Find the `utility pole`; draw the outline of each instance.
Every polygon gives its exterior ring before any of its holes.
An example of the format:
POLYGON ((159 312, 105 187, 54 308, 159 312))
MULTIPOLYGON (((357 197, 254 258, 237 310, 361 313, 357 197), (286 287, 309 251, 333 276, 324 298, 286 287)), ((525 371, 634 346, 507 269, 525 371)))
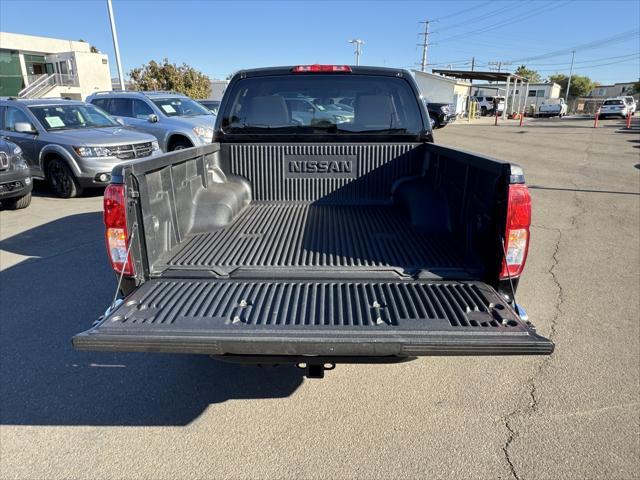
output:
POLYGON ((107 0, 108 11, 109 15, 111 28, 114 47, 117 68, 120 86, 120 89, 124 91, 125 89, 124 78, 122 70, 122 66, 121 62, 115 22, 111 0, 107 0))
POLYGON ((428 57, 427 57, 429 42, 428 43, 429 33, 429 29, 430 21, 426 20, 427 21, 419 22, 425 25, 424 33, 419 34, 424 36, 423 43, 418 45, 422 46, 422 52, 421 71, 424 72, 426 71, 428 57))
POLYGON ((513 63, 511 62, 495 61, 488 62, 488 64, 491 67, 497 67, 497 71, 500 72, 501 72, 502 65, 503 66, 510 65, 513 63))
POLYGON ((356 66, 359 66, 359 60, 361 53, 361 46, 365 43, 363 40, 357 39, 353 39, 348 41, 350 42, 348 43, 355 44, 356 46, 355 54, 356 58, 356 66))
POLYGON ((575 54, 575 50, 573 50, 572 53, 572 58, 569 76, 567 85, 567 89, 565 95, 565 103, 569 102, 568 101, 569 92, 571 84, 571 80, 574 63, 575 54))
POLYGON ((471 71, 474 71, 475 67, 475 57, 472 57, 471 64, 471 71))

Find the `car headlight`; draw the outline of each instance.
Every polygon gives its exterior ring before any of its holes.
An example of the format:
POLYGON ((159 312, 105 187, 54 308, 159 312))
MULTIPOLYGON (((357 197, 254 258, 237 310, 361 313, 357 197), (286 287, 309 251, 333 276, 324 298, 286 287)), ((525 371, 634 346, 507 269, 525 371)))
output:
POLYGON ((12 153, 17 156, 22 154, 23 152, 21 148, 17 145, 15 145, 15 147, 12 153))
MULTIPOLYGON (((16 156, 12 163, 15 170, 24 170, 28 169, 28 166, 24 158, 20 155, 16 155, 16 156)), ((14 152, 15 154, 15 149, 14 152)))
POLYGON ((194 134, 201 138, 210 142, 213 138, 213 129, 212 127, 202 126, 195 126, 197 127, 193 127, 193 130, 194 134))
POLYGON ((441 106, 440 109, 443 113, 447 113, 448 109, 448 107, 446 106, 441 106))
POLYGON ((157 140, 153 140, 151 146, 152 144, 152 151, 159 151, 160 149, 159 144, 157 140))
POLYGON ((81 147, 75 146, 77 147, 73 147, 75 151, 79 156, 84 157, 106 157, 112 155, 110 149, 106 147, 91 147, 79 146, 81 147))

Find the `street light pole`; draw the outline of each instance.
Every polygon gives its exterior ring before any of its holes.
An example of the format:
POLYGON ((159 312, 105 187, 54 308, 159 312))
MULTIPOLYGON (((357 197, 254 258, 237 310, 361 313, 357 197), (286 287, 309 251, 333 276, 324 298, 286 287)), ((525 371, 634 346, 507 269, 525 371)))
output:
POLYGON ((119 77, 120 89, 124 91, 125 89, 124 78, 123 74, 118 41, 112 5, 112 0, 107 0, 107 3, 110 21, 111 28, 114 47, 117 68, 119 77))
POLYGON ((365 43, 363 40, 357 39, 353 39, 348 41, 350 42, 348 43, 355 44, 356 46, 355 54, 356 56, 356 66, 359 66, 359 60, 361 53, 361 46, 365 43))

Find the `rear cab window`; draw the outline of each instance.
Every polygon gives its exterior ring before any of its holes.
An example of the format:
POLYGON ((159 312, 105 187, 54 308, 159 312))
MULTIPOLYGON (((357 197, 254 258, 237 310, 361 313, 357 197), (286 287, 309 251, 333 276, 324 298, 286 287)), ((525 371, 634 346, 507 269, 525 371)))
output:
POLYGON ((606 100, 604 103, 604 105, 623 105, 623 101, 621 100, 606 100))
POLYGON ((293 74, 287 75, 268 75, 244 78, 235 82, 226 100, 219 125, 223 134, 332 134, 336 135, 377 134, 419 135, 424 129, 418 96, 405 78, 370 74, 293 74))

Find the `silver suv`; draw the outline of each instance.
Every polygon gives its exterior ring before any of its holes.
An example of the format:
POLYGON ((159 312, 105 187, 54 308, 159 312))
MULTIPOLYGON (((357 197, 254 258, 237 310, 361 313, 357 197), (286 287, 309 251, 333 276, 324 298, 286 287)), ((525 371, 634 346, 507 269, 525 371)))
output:
POLYGON ((154 135, 157 139, 161 148, 165 152, 207 144, 212 142, 214 128, 216 117, 212 112, 191 98, 175 92, 154 92, 114 91, 112 92, 99 92, 87 97, 87 101, 103 109, 115 117, 125 125, 154 135))
POLYGON ((60 99, 41 99, 25 100, 9 98, 0 100, 0 137, 17 144, 21 149, 34 179, 46 179, 55 195, 64 198, 73 197, 80 194, 84 188, 104 186, 109 183, 112 168, 121 161, 161 154, 156 138, 147 134, 124 128, 113 118, 95 106, 79 101, 60 99))

